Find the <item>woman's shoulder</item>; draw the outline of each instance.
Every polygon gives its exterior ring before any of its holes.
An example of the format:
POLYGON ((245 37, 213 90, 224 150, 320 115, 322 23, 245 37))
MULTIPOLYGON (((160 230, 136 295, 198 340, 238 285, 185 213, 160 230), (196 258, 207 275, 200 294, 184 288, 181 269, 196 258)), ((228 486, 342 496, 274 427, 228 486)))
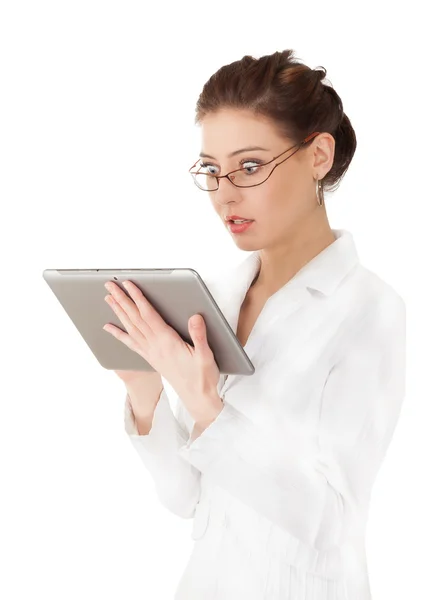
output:
POLYGON ((340 355, 371 346, 381 347, 386 341, 391 342, 395 336, 402 338, 404 334, 406 319, 406 308, 404 299, 394 287, 372 270, 358 263, 356 268, 341 284, 334 295, 333 302, 326 305, 326 318, 334 320, 335 332, 335 360, 340 355))
POLYGON ((360 301, 366 311, 370 306, 380 307, 383 311, 389 307, 393 306, 395 310, 405 308, 405 302, 399 291, 390 283, 374 271, 358 262, 357 266, 341 287, 339 291, 345 295, 351 297, 351 300, 356 299, 360 301))

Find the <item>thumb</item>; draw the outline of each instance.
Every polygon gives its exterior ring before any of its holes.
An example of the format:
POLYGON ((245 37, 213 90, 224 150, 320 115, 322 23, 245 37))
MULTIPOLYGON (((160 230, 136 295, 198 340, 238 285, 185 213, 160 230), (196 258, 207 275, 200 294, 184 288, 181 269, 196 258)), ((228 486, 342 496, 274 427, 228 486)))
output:
POLYGON ((194 343, 195 348, 199 351, 206 350, 208 347, 205 322, 202 316, 198 314, 192 316, 189 320, 189 328, 192 339, 194 343))

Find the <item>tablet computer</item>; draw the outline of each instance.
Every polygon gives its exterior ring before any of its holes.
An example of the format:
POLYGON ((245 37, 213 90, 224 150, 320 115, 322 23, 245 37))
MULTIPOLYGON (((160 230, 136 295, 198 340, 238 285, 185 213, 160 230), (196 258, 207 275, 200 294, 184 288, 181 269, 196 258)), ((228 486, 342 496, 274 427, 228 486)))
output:
POLYGON ((107 281, 112 281, 119 286, 126 295, 130 297, 120 282, 128 280, 136 285, 161 316, 180 336, 186 342, 193 346, 188 329, 188 319, 198 313, 203 316, 206 324, 208 342, 221 374, 234 374, 253 375, 255 369, 244 349, 217 304, 205 283, 197 272, 190 268, 158 269, 44 269, 43 277, 84 340, 102 367, 111 370, 131 370, 150 371, 154 370, 148 362, 102 327, 107 323, 111 323, 126 332, 125 328, 110 306, 103 300, 108 293, 104 286, 107 281))

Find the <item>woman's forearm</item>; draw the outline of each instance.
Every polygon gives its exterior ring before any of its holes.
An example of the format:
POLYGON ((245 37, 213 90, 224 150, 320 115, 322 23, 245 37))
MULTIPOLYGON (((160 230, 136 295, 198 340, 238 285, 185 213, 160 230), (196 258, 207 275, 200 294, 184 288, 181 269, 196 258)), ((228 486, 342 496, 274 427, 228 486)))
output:
POLYGON ((145 380, 132 384, 127 384, 126 387, 130 404, 134 417, 137 430, 140 435, 146 435, 150 432, 155 410, 163 389, 163 385, 160 377, 155 377, 151 378, 147 377, 145 380))

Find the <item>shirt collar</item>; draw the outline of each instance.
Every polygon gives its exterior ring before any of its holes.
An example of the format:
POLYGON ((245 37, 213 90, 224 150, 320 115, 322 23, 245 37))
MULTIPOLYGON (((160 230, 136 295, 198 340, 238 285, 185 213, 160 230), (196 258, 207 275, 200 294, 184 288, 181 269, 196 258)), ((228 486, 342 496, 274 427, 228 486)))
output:
MULTIPOLYGON (((327 296, 331 295, 337 288, 340 283, 359 261, 357 250, 352 234, 344 229, 332 229, 335 240, 301 268, 282 288, 304 287, 316 290, 327 296)), ((241 270, 242 293, 246 293, 257 273, 261 263, 259 251, 254 251, 238 266, 241 270)))

